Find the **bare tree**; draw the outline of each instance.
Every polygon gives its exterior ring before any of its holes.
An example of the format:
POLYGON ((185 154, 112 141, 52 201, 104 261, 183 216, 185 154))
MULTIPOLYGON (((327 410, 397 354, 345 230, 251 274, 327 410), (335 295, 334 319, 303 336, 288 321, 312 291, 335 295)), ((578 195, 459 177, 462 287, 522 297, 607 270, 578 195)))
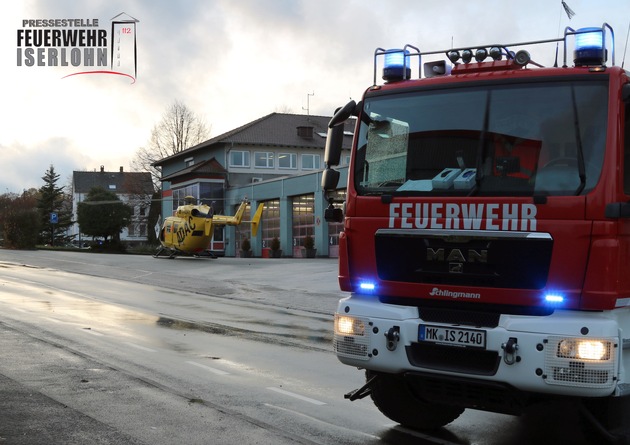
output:
POLYGON ((210 131, 206 123, 183 103, 177 100, 167 108, 160 122, 153 127, 150 139, 147 146, 139 148, 136 152, 131 162, 132 171, 147 171, 151 173, 155 186, 159 185, 161 174, 160 169, 151 165, 155 162, 178 153, 202 142, 209 138, 210 131))

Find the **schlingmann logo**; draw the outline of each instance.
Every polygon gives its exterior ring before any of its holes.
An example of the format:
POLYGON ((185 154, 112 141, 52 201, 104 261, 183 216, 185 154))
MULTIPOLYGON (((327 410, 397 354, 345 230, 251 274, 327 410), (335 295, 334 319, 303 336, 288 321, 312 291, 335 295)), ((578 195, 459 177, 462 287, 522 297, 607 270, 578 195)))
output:
POLYGON ((433 288, 429 296, 440 296, 449 297, 455 299, 459 298, 474 299, 480 299, 481 295, 478 293, 460 292, 456 292, 450 291, 445 289, 433 288))
POLYGON ((138 20, 123 13, 110 20, 111 32, 100 26, 98 19, 69 18, 57 19, 24 19, 17 31, 17 67, 80 67, 84 69, 67 75, 63 78, 81 74, 111 74, 129 77, 135 82, 137 74, 136 25, 138 20))

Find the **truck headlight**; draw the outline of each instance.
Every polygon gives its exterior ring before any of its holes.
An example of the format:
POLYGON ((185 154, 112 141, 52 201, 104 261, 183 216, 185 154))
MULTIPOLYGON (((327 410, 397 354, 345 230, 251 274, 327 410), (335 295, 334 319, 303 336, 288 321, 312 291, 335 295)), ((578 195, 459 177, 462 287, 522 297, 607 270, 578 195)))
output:
POLYGON ((361 336, 365 335, 365 325, 363 320, 348 316, 340 315, 335 316, 335 333, 341 335, 354 335, 361 336))
POLYGON ((354 317, 342 314, 336 313, 334 321, 334 328, 333 347, 338 356, 360 360, 367 360, 371 357, 370 350, 370 336, 366 330, 366 326, 369 322, 368 319, 354 317))
POLYGON ((558 342, 557 353, 557 357, 562 358, 567 358, 581 360, 594 360, 601 361, 610 359, 612 344, 610 341, 602 340, 582 339, 565 339, 558 342))
POLYGON ((617 342, 615 338, 592 338, 551 336, 547 339, 548 344, 545 348, 545 363, 543 375, 546 384, 590 388, 610 388, 615 385, 616 379, 618 354, 616 352, 617 342))

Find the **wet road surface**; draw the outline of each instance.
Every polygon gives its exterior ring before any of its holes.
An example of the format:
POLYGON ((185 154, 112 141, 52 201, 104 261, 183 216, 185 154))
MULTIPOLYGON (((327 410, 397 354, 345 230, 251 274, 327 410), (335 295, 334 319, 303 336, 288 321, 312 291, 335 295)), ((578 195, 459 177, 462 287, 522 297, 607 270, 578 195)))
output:
POLYGON ((335 260, 191 259, 161 260, 143 257, 55 252, 0 252, 0 348, 20 358, 0 364, 0 376, 73 410, 102 426, 113 444, 128 437, 139 443, 302 443, 335 444, 493 444, 584 443, 573 418, 553 407, 518 418, 468 410, 458 421, 430 435, 401 428, 380 414, 368 399, 350 403, 344 400, 342 394, 363 384, 363 373, 338 363, 330 348, 332 317, 338 298, 335 260))

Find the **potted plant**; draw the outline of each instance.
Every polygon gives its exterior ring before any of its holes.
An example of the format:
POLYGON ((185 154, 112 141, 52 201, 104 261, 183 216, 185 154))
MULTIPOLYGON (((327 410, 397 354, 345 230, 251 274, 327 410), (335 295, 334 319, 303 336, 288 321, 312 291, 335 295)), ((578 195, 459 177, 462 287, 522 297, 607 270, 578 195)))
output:
POLYGON ((304 244, 305 256, 308 258, 315 258, 317 249, 314 246, 314 240, 312 236, 308 235, 304 238, 304 244))
POLYGON ((280 242, 278 238, 274 237, 272 240, 270 245, 271 255, 272 258, 280 258, 282 255, 282 251, 280 248, 280 242))
POLYGON ((250 258, 252 255, 251 244, 248 238, 244 238, 241 244, 241 257, 244 258, 250 258))

